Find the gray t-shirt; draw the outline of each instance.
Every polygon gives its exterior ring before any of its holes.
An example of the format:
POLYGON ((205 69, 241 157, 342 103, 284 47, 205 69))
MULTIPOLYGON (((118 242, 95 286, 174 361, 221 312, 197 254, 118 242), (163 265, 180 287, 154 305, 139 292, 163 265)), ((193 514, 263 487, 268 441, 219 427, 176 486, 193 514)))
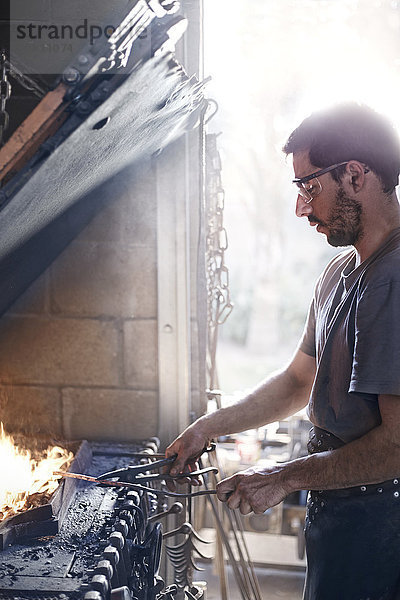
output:
POLYGON ((379 394, 400 395, 400 229, 395 229, 385 242, 368 260, 368 267, 363 263, 355 268, 356 250, 346 250, 332 260, 317 281, 300 347, 303 352, 316 357, 317 372, 308 407, 308 417, 313 424, 332 433, 346 443, 361 436, 381 423, 378 401, 379 394), (344 311, 341 304, 347 295, 344 311), (335 321, 336 311, 339 317, 335 321))

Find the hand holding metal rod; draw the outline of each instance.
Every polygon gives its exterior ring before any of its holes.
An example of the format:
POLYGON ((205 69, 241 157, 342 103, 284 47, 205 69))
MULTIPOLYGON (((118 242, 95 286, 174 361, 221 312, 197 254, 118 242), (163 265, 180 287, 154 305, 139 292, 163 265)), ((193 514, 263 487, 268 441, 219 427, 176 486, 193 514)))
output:
MULTIPOLYGON (((211 452, 215 450, 216 445, 213 443, 207 447, 210 441, 203 433, 196 432, 195 425, 190 426, 179 436, 174 441, 166 450, 167 456, 174 459, 170 467, 165 469, 173 475, 177 475, 183 472, 189 471, 194 472, 198 466, 198 461, 204 451, 211 452)), ((194 477, 179 480, 180 483, 189 483, 192 485, 201 485, 199 479, 194 477)), ((175 480, 168 480, 167 485, 170 491, 176 491, 175 480)))
MULTIPOLYGON (((138 465, 130 465, 126 467, 105 473, 97 477, 100 480, 123 476, 125 481, 129 481, 134 483, 137 475, 145 473, 161 468, 173 463, 176 459, 176 455, 172 456, 166 458, 163 454, 163 458, 149 463, 138 465)), ((152 477, 147 479, 147 481, 153 481, 159 479, 165 479, 170 481, 177 477, 169 476, 152 475, 152 477)), ((178 478, 192 477, 201 476, 203 472, 195 471, 188 473, 180 474, 178 478)), ((212 452, 215 448, 215 444, 213 444, 208 447, 204 448, 204 452, 212 452)), ((155 454, 144 454, 142 458, 152 458, 155 454)), ((142 482, 145 480, 141 477, 142 482)))
MULTIPOLYGON (((124 482, 139 483, 137 484, 159 481, 169 481, 186 478, 199 477, 208 473, 217 473, 218 469, 214 467, 208 467, 203 469, 190 472, 181 473, 175 476, 162 473, 146 473, 153 468, 152 465, 141 465, 139 468, 132 472, 132 468, 128 469, 125 474, 124 482)), ((111 477, 116 477, 115 473, 111 472, 112 473, 100 475, 97 479, 100 482, 111 477)))
MULTIPOLYGON (((134 458, 159 459, 166 459, 165 453, 156 453, 149 450, 145 450, 138 452, 130 452, 128 455, 134 458)), ((213 442, 203 449, 203 453, 207 453, 215 451, 217 445, 213 442)), ((177 455, 173 455, 175 456, 168 457, 168 461, 171 459, 175 459, 177 455)))
MULTIPOLYGON (((170 482, 182 479, 187 479, 196 478, 192 481, 198 481, 197 478, 207 473, 218 472, 217 467, 210 467, 203 469, 171 475, 167 473, 150 473, 152 470, 161 468, 173 463, 176 459, 176 455, 168 457, 163 456, 162 459, 139 465, 132 465, 102 474, 97 477, 94 477, 82 474, 56 471, 53 475, 59 475, 70 478, 74 478, 96 483, 107 486, 116 487, 127 487, 131 489, 146 491, 151 492, 157 495, 161 495, 186 498, 210 494, 216 494, 216 490, 207 490, 189 493, 179 493, 172 491, 159 490, 143 485, 145 483, 159 481, 166 481, 170 482), (121 476, 125 477, 123 481, 120 480, 121 476), (113 482, 113 478, 119 479, 113 482)), ((156 454, 144 453, 134 453, 144 458, 153 458, 156 454)), ((215 448, 215 444, 212 444, 208 447, 204 448, 204 452, 212 452, 215 448)))

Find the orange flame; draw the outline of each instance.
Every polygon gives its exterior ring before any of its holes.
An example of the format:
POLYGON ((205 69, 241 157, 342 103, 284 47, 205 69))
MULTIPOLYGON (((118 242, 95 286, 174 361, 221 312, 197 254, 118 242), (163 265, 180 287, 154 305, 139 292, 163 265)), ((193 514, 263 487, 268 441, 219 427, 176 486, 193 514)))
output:
POLYGON ((57 489, 60 476, 54 476, 52 472, 67 469, 73 458, 73 453, 59 446, 49 446, 40 457, 33 458, 31 451, 17 446, 14 442, 14 438, 4 432, 3 423, 0 423, 0 521, 18 512, 31 508, 35 505, 34 498, 43 493, 47 499, 57 489))

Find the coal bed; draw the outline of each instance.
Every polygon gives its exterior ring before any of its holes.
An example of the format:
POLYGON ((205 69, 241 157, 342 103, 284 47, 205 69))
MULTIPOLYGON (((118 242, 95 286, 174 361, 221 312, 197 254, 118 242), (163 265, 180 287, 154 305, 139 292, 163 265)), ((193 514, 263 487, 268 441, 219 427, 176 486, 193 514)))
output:
MULTIPOLYGON (((83 481, 75 480, 76 490, 72 498, 68 499, 69 505, 55 535, 49 525, 55 518, 36 523, 35 538, 21 540, 11 545, 5 545, 0 555, 0 598, 14 599, 51 599, 120 600, 154 600, 173 598, 175 589, 164 587, 164 582, 158 574, 162 535, 160 523, 149 520, 150 516, 166 509, 165 497, 148 492, 136 491, 125 488, 103 487, 83 481)), ((85 473, 92 476, 139 463, 134 454, 141 451, 155 451, 155 441, 139 444, 113 444, 91 443, 87 445, 91 451, 91 462, 85 473)))

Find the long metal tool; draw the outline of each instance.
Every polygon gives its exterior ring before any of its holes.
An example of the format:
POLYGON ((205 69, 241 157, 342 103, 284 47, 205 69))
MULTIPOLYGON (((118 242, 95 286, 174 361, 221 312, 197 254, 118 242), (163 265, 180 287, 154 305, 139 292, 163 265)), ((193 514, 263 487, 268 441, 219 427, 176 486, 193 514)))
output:
MULTIPOLYGON (((261 591, 248 550, 243 533, 243 524, 236 510, 232 511, 223 503, 223 509, 228 518, 238 554, 240 569, 231 549, 230 541, 225 531, 223 522, 219 515, 214 499, 209 498, 216 522, 221 538, 229 557, 241 595, 244 600, 262 600, 261 591), (236 529, 240 531, 243 544, 244 552, 243 550, 236 529)), ((212 455, 213 460, 219 461, 216 454, 212 455)), ((202 466, 201 459, 198 463, 202 466)))
MULTIPOLYGON (((228 534, 225 530, 223 522, 219 515, 217 505, 214 498, 208 497, 215 518, 215 522, 217 526, 218 533, 219 533, 229 558, 230 564, 234 573, 237 584, 238 585, 242 600, 252 600, 249 593, 246 583, 239 568, 235 557, 232 550, 228 534)), ((207 489, 207 481, 205 485, 207 489)))
POLYGON ((174 476, 162 473, 148 473, 149 470, 153 468, 151 465, 142 465, 135 467, 129 467, 126 469, 119 469, 119 470, 98 476, 97 479, 100 483, 104 480, 122 475, 127 475, 122 481, 137 484, 160 481, 173 481, 185 478, 200 477, 200 476, 212 473, 217 473, 218 469, 215 467, 208 467, 204 469, 181 473, 174 476))
MULTIPOLYGON (((173 463, 177 456, 176 454, 172 456, 167 459, 165 453, 155 453, 150 450, 145 450, 138 452, 130 452, 128 456, 135 458, 158 459, 165 459, 169 462, 173 463)), ((209 453, 214 452, 216 448, 216 444, 212 441, 209 445, 202 450, 202 453, 209 453)))
POLYGON ((135 483, 119 481, 103 480, 99 480, 98 478, 86 475, 74 473, 67 473, 56 471, 52 474, 65 477, 78 479, 110 487, 123 487, 132 489, 138 491, 144 491, 159 495, 171 497, 183 497, 187 498, 205 495, 216 495, 216 490, 205 490, 189 493, 181 493, 171 492, 164 490, 160 490, 135 483))

